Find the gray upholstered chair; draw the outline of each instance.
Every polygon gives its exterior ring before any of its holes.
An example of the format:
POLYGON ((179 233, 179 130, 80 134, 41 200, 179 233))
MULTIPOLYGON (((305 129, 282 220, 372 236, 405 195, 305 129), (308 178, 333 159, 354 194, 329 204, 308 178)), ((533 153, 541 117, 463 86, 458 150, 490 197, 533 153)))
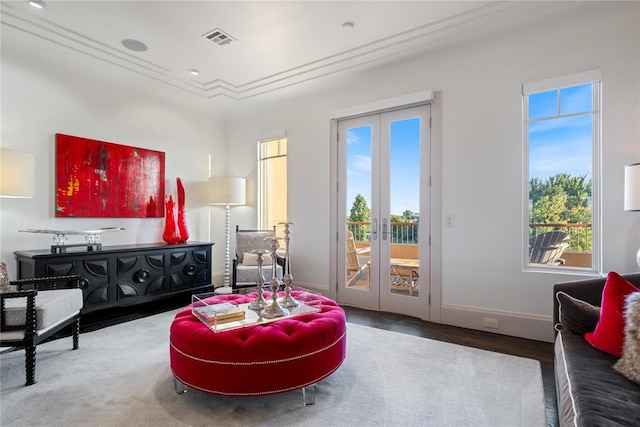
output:
POLYGON ((0 293, 1 318, 0 327, 0 346, 16 349, 25 349, 26 386, 35 384, 36 346, 41 342, 70 325, 72 326, 73 346, 74 350, 78 348, 80 311, 83 306, 83 293, 81 289, 84 281, 79 275, 16 280, 11 282, 12 290, 0 293))
MULTIPOLYGON (((257 264, 257 255, 250 253, 254 250, 259 249, 269 250, 271 247, 271 241, 264 238, 276 237, 275 225, 272 230, 242 230, 236 225, 236 256, 233 261, 232 291, 237 291, 243 288, 255 287, 258 269, 257 264)), ((263 264, 263 274, 266 283, 272 278, 272 262, 270 256, 263 264)), ((277 263, 276 270, 276 275, 280 281, 282 278, 282 266, 277 263)))

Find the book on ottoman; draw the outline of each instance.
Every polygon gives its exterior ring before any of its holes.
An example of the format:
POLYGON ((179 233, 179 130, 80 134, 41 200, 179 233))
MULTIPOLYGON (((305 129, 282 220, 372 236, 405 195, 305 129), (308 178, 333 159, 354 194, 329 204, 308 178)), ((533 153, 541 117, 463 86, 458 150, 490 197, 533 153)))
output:
POLYGON ((245 319, 245 311, 243 310, 237 305, 225 302, 216 304, 193 307, 194 314, 202 320, 211 325, 241 320, 245 319))

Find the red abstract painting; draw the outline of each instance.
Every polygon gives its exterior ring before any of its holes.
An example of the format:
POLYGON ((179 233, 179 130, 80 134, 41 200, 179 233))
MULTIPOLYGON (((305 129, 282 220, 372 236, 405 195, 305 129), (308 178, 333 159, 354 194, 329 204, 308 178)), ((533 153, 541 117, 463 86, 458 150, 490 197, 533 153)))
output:
POLYGON ((163 152, 60 134, 56 134, 56 217, 142 218, 147 217, 164 217, 165 154, 163 152))

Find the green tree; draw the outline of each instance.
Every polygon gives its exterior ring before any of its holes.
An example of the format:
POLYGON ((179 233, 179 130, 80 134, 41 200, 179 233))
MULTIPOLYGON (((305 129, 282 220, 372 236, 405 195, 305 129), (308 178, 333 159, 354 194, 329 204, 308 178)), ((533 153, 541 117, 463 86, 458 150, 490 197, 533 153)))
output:
MULTIPOLYGON (((544 181, 538 178, 530 179, 529 197, 531 201, 530 223, 590 224, 592 220, 592 209, 590 205, 590 201, 592 194, 592 181, 587 179, 587 175, 573 176, 567 173, 560 173, 544 181)), ((580 239, 571 239, 570 249, 576 251, 591 251, 592 232, 591 228, 584 228, 580 239)))
MULTIPOLYGON (((351 208, 349 217, 346 219, 353 222, 370 222, 371 218, 371 212, 365 198, 359 193, 356 196, 351 208)), ((356 241, 363 241, 368 239, 369 225, 359 224, 350 227, 356 241)))
POLYGON ((403 221, 406 222, 413 222, 415 218, 415 215, 413 211, 409 210, 405 210, 403 213, 403 221))
POLYGON ((559 223, 566 222, 567 204, 567 196, 561 188, 556 188, 552 194, 548 194, 541 197, 537 200, 533 202, 533 206, 532 213, 530 218, 532 223, 559 223))
POLYGON ((566 204, 568 211, 573 207, 578 206, 588 207, 586 204, 588 199, 592 194, 592 181, 588 180, 586 175, 577 176, 573 176, 567 173, 560 173, 543 181, 537 177, 530 180, 530 190, 529 197, 534 203, 538 200, 545 196, 551 196, 558 193, 558 190, 567 195, 566 204))

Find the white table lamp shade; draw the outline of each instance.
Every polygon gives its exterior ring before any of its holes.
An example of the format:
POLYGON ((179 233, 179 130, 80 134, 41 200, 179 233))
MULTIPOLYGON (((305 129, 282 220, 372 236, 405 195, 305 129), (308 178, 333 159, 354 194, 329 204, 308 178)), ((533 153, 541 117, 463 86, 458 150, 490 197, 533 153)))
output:
POLYGON ((34 158, 31 154, 7 149, 0 149, 0 197, 25 198, 29 198, 33 197, 34 189, 34 158))
POLYGON ((246 202, 246 187, 244 178, 230 177, 212 177, 209 181, 209 201, 211 204, 232 205, 244 205, 246 202))
POLYGON ((624 196, 624 211, 640 211, 640 163, 625 165, 624 196))
POLYGON ((210 204, 219 205, 225 205, 225 267, 224 274, 223 291, 218 289, 216 292, 230 293, 232 291, 231 286, 230 257, 230 205, 244 205, 246 202, 246 186, 244 178, 230 177, 213 177, 209 179, 209 200, 210 204))

